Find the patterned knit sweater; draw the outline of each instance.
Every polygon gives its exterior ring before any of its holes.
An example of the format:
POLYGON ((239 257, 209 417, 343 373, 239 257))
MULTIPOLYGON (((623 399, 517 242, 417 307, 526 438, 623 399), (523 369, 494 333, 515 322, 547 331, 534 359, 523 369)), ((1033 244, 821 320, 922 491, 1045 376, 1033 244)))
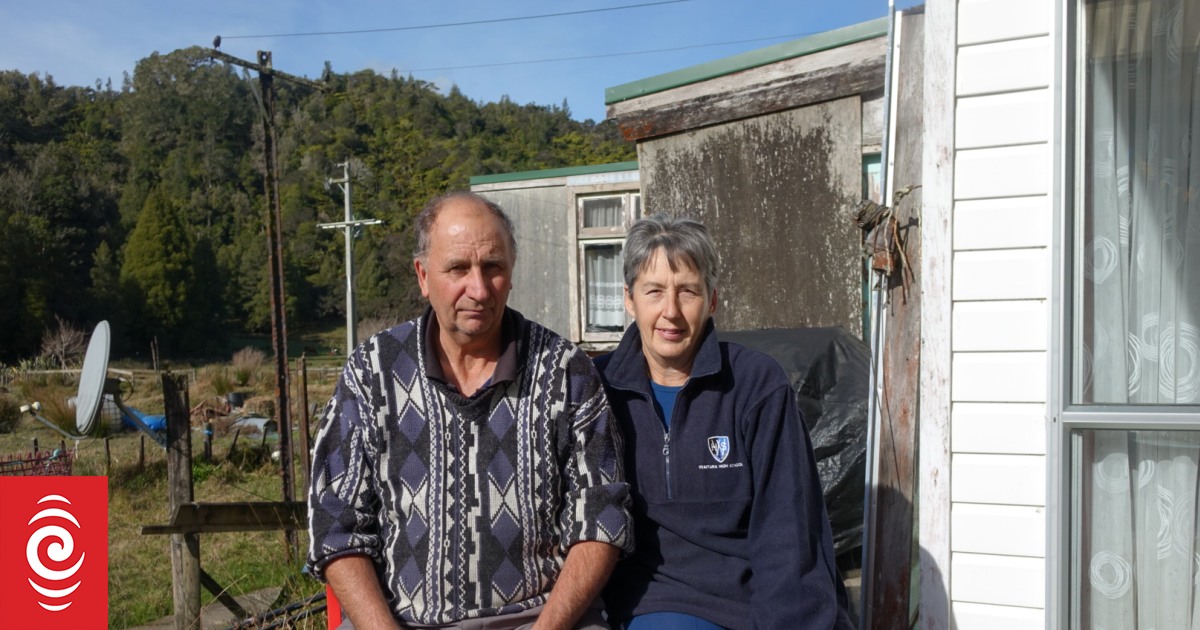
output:
POLYGON ((309 499, 310 569, 320 580, 329 561, 346 554, 365 554, 372 559, 393 613, 403 621, 432 624, 518 612, 544 603, 559 574, 570 545, 583 540, 603 541, 630 552, 633 544, 628 487, 624 481, 619 435, 596 370, 586 355, 564 339, 510 309, 503 318, 509 369, 503 356, 491 384, 467 399, 436 377, 441 367, 428 365, 434 354, 426 350, 431 313, 371 337, 349 358, 316 438, 309 499))

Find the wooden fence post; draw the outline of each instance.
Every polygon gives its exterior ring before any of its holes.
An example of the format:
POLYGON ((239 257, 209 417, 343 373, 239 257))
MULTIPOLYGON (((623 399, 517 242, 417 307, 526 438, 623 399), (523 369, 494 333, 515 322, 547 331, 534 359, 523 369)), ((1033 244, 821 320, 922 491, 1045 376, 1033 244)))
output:
POLYGON ((309 476, 311 469, 310 422, 307 393, 307 376, 306 357, 302 355, 298 360, 299 386, 298 396, 300 405, 300 416, 299 421, 301 448, 303 452, 300 489, 303 496, 307 496, 309 484, 309 476))
MULTIPOLYGON (((169 511, 172 519, 182 504, 193 502, 190 419, 186 376, 164 373, 161 378, 167 419, 167 446, 169 497, 169 511)), ((200 627, 200 577, 199 534, 172 534, 170 548, 172 567, 173 596, 175 613, 175 627, 179 630, 185 630, 200 627)))
POLYGON ((240 436, 241 427, 239 427, 235 430, 235 434, 228 451, 227 456, 227 461, 229 461, 233 458, 237 444, 237 442, 240 436))

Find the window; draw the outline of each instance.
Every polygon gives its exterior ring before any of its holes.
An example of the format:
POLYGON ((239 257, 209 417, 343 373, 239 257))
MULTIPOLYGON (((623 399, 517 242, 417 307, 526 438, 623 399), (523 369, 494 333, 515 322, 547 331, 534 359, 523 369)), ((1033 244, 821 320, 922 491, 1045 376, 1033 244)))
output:
POLYGON ((641 195, 635 191, 606 191, 577 194, 576 199, 581 277, 580 293, 581 298, 580 321, 583 342, 607 342, 618 341, 628 322, 624 308, 623 291, 623 243, 626 230, 641 214, 641 195))
POLYGON ((1075 21, 1076 87, 1074 178, 1069 305, 1066 315, 1069 367, 1062 387, 1064 440, 1061 448, 1069 466, 1062 494, 1067 497, 1068 607, 1071 628, 1187 628, 1200 613, 1200 540, 1197 526, 1200 450, 1200 6, 1193 0, 1081 0, 1075 21))

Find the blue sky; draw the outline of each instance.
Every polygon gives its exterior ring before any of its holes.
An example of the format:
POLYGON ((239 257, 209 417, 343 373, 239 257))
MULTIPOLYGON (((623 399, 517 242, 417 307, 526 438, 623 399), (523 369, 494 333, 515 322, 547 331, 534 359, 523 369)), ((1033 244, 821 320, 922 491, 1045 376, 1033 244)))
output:
POLYGON ((573 0, 565 2, 510 0, 506 2, 365 0, 356 2, 261 0, 206 0, 198 3, 175 0, 8 0, 0 5, 0 69, 51 75, 59 85, 91 85, 109 78, 119 88, 124 71, 132 74, 138 61, 156 51, 162 53, 194 45, 210 46, 215 35, 223 35, 221 51, 251 61, 258 50, 271 50, 275 68, 303 76, 318 77, 327 59, 337 73, 371 69, 387 74, 393 69, 436 84, 444 90, 455 84, 475 101, 494 101, 505 95, 517 103, 560 104, 566 99, 575 119, 603 119, 605 88, 887 15, 887 0, 687 0, 655 4, 656 0, 573 0), (238 36, 383 29, 512 18, 640 5, 649 6, 554 17, 457 26, 338 35, 242 38, 238 36))

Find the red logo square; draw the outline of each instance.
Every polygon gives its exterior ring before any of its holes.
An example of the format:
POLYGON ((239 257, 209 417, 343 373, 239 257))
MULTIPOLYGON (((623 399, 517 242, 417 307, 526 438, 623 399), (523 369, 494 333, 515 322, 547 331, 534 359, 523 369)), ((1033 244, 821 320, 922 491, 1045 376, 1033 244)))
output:
POLYGON ((0 612, 0 626, 13 629, 84 630, 108 627, 108 498, 107 477, 0 477, 0 612))

